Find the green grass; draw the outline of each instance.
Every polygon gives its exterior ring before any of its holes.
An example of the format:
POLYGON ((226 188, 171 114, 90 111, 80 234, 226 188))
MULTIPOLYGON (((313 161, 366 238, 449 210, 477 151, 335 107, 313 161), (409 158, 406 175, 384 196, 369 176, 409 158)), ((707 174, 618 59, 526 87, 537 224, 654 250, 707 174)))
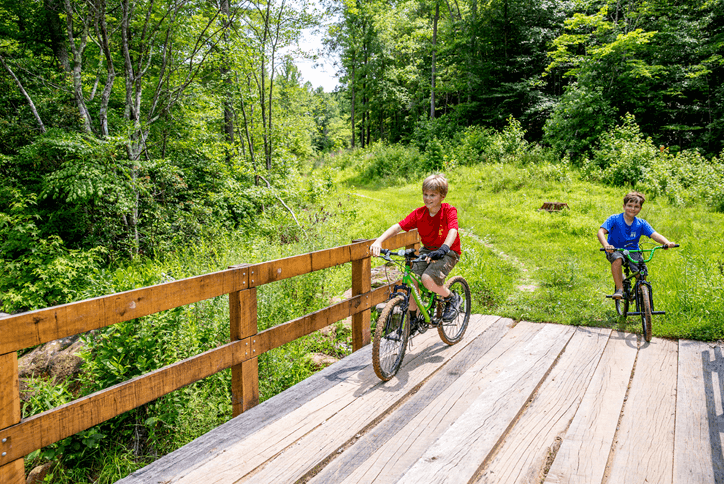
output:
MULTIPOLYGON (((640 319, 631 317, 624 321, 616 315, 613 303, 604 295, 613 292, 610 265, 599 250, 596 232, 607 216, 620 212, 626 188, 614 188, 584 181, 575 170, 563 165, 540 165, 483 164, 449 170, 450 191, 445 201, 458 208, 464 255, 453 273, 463 274, 474 288, 474 309, 522 320, 605 327, 640 332, 640 319), (566 202, 571 208, 555 214, 537 210, 546 201, 566 202), (522 290, 517 287, 533 285, 535 290, 522 290)), ((667 251, 658 251, 649 266, 657 310, 666 310, 668 314, 654 316, 653 332, 655 336, 710 341, 724 338, 724 249, 720 242, 724 234, 724 214, 714 212, 702 205, 677 207, 660 197, 646 202, 640 216, 649 221, 656 230, 683 247, 667 251)), ((374 237, 421 204, 420 180, 399 186, 376 189, 348 185, 374 237)), ((645 248, 656 245, 644 237, 645 248)))

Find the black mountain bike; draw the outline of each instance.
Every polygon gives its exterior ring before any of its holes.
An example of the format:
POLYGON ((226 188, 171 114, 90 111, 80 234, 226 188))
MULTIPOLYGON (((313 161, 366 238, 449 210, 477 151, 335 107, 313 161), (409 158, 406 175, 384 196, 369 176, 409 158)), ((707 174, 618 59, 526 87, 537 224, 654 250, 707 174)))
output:
MULTIPOLYGON (((623 297, 619 299, 614 299, 616 310, 619 315, 625 318, 629 315, 640 315, 642 320, 642 327, 645 340, 650 343, 652 335, 652 315, 658 315, 665 314, 665 311, 654 311, 654 304, 652 285, 647 279, 648 271, 646 264, 652 259, 656 250, 668 248, 664 246, 658 246, 651 249, 638 250, 615 248, 614 250, 622 252, 624 256, 623 265, 624 272, 623 289, 623 297), (648 259, 644 257, 643 263, 634 260, 630 257, 630 253, 645 253, 649 253, 648 259), (636 311, 629 312, 629 302, 635 302, 636 311), (631 263, 640 268, 639 272, 634 272, 631 267, 631 263)), ((607 295, 606 298, 612 298, 612 295, 607 295)), ((671 247, 679 247, 678 243, 671 247)), ((606 251, 602 247, 600 251, 606 251)))
POLYGON ((415 249, 404 249, 397 252, 382 249, 380 257, 399 266, 404 272, 401 284, 395 285, 392 293, 377 321, 374 337, 372 359, 375 372, 381 380, 388 381, 396 374, 402 364, 408 340, 416 334, 421 334, 431 328, 437 328, 439 336, 447 345, 453 345, 462 339, 469 322, 471 310, 469 285, 462 276, 455 276, 446 283, 447 288, 461 297, 461 304, 451 321, 443 321, 442 316, 445 304, 442 297, 426 289, 417 275, 412 272, 412 263, 425 260, 419 257, 415 249), (417 302, 418 314, 414 321, 410 321, 409 305, 411 296, 417 302))

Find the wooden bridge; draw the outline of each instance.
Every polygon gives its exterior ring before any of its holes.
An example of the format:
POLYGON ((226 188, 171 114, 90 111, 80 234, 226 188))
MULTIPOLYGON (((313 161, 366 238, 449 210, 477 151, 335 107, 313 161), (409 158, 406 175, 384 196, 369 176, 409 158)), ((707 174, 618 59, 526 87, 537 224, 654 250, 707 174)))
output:
POLYGON ((724 360, 721 347, 695 342, 657 339, 645 344, 638 336, 605 329, 519 322, 496 317, 475 315, 463 343, 451 347, 442 343, 435 330, 416 337, 397 377, 386 384, 379 381, 371 368, 369 348, 359 351, 125 479, 121 484, 158 483, 370 483, 650 483, 711 484, 724 482, 724 472, 721 439, 724 431, 721 402, 724 385, 724 360))
MULTIPOLYGON (((519 322, 493 316, 474 315, 464 341, 451 347, 442 343, 434 330, 415 337, 400 372, 391 382, 381 383, 370 365, 369 309, 386 298, 387 287, 371 290, 369 242, 361 241, 350 245, 261 264, 241 266, 207 275, 0 319, 0 484, 24 483, 22 456, 221 370, 231 368, 234 418, 188 445, 118 482, 137 483, 313 482, 318 483, 362 482, 603 483, 724 483, 724 409, 724 357, 721 345, 657 339, 645 344, 635 335, 605 329, 519 322), (37 344, 225 294, 229 294, 231 343, 32 417, 20 420, 16 350, 37 344), (258 406, 257 355, 351 315, 355 353, 258 406), (351 263, 353 298, 259 333, 256 327, 256 286, 345 263, 351 263)), ((414 231, 389 240, 390 248, 417 244, 414 231)))

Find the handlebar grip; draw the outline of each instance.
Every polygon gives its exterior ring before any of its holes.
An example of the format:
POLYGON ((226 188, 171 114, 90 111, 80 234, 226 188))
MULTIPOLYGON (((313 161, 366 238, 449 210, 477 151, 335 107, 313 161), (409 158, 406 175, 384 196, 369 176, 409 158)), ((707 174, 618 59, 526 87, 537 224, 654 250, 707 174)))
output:
POLYGON ((671 247, 673 248, 680 247, 680 244, 675 244, 671 247))

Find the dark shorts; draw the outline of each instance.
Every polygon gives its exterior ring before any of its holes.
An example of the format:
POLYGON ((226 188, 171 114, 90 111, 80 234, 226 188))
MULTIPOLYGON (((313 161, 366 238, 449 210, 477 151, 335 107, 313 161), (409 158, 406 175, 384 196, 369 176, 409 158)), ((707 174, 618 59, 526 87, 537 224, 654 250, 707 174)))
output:
POLYGON ((623 263, 629 267, 632 272, 638 272, 646 266, 643 260, 643 254, 640 252, 635 252, 629 253, 629 257, 636 262, 633 263, 624 255, 622 251, 615 251, 610 254, 604 251, 604 253, 608 261, 612 263, 617 259, 623 259, 623 263))
MULTIPOLYGON (((422 262, 417 262, 413 264, 412 271, 419 276, 422 277, 423 274, 427 274, 436 284, 441 286, 444 285, 446 278, 457 263, 459 259, 458 254, 454 251, 450 250, 442 259, 430 261, 430 263, 422 262)), ((419 252, 420 256, 425 255, 433 251, 428 249, 422 248, 419 252)))

